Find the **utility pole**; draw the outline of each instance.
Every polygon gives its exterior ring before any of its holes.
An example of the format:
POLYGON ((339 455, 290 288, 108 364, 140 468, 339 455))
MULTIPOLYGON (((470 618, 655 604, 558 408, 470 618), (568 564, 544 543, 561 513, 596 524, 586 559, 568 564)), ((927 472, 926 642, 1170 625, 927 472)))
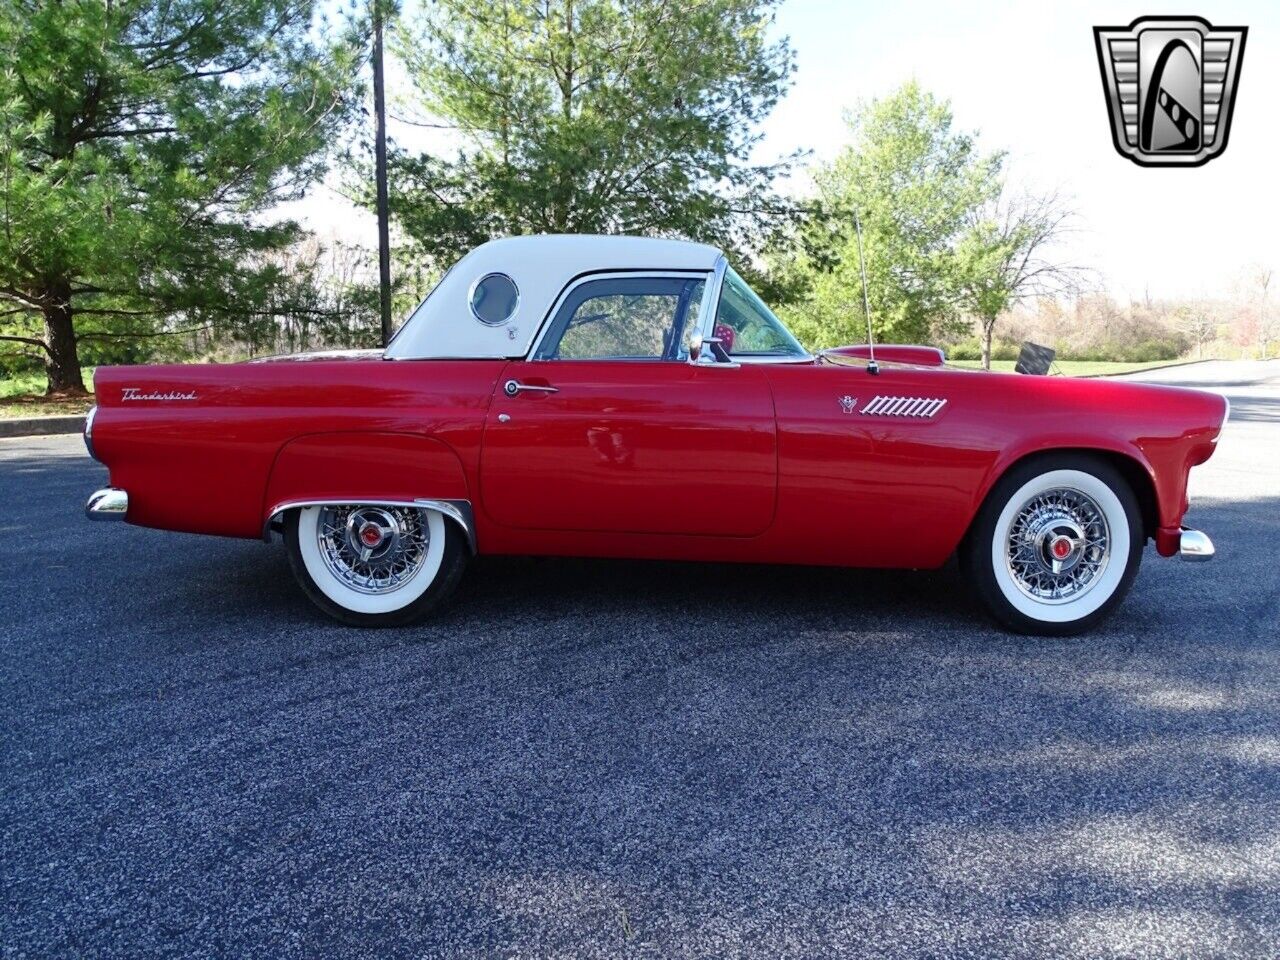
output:
POLYGON ((372 0, 374 39, 372 58, 376 122, 375 145, 376 210, 378 224, 381 335, 383 347, 387 346, 392 334, 391 287, 389 233, 389 208, 387 174, 383 48, 383 0, 372 0))

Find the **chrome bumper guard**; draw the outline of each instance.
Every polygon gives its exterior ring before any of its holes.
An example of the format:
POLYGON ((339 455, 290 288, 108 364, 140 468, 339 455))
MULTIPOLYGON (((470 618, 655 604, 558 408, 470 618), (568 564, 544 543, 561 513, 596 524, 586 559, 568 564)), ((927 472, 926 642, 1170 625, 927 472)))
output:
POLYGON ((89 498, 85 507, 85 514, 88 519, 98 521, 121 521, 125 520, 128 507, 128 494, 125 490, 109 487, 94 492, 89 498))
POLYGON ((1210 538, 1201 531, 1183 528, 1180 535, 1179 554, 1181 560, 1201 562, 1213 559, 1216 550, 1210 538))

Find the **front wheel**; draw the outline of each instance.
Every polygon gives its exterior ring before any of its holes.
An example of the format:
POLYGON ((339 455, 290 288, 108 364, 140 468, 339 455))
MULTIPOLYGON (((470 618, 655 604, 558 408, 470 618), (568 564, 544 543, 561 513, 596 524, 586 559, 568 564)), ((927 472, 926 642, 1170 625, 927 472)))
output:
POLYGON ((983 603, 1000 623, 1020 633, 1061 636, 1084 632, 1106 617, 1126 595, 1138 570, 1145 541, 1140 510, 1135 493, 1119 471, 1103 459, 1086 455, 1056 455, 1039 458, 1013 469, 991 490, 961 550, 961 561, 983 603))
POLYGON ((331 504, 294 509, 285 517, 285 538, 292 571, 308 598, 333 618, 352 626, 396 626, 415 622, 435 610, 454 591, 468 559, 464 535, 438 511, 425 508, 376 504, 331 504))

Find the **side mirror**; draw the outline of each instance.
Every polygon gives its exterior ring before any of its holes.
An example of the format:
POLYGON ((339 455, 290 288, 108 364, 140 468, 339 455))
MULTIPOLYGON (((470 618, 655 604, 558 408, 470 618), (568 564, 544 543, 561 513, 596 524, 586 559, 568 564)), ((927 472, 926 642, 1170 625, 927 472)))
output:
POLYGON ((694 363, 699 362, 702 354, 703 342, 702 336, 698 333, 694 333, 691 337, 689 345, 689 360, 694 363))
POLYGON ((718 337, 703 337, 696 333, 691 336, 689 348, 689 356, 690 362, 698 363, 702 359, 704 345, 709 346, 711 355, 707 363, 733 363, 732 359, 723 345, 723 340, 718 337))

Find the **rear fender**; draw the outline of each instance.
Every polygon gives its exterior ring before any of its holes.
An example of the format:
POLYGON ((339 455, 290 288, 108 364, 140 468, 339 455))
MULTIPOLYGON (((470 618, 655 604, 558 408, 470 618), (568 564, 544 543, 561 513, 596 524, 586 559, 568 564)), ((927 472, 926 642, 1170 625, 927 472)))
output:
POLYGON ((286 509, 321 503, 372 503, 431 506, 459 524, 474 553, 475 539, 470 497, 463 467, 454 450, 439 440, 410 434, 353 432, 335 432, 303 436, 290 441, 280 450, 271 471, 262 508, 263 534, 268 540, 273 524, 286 509))

